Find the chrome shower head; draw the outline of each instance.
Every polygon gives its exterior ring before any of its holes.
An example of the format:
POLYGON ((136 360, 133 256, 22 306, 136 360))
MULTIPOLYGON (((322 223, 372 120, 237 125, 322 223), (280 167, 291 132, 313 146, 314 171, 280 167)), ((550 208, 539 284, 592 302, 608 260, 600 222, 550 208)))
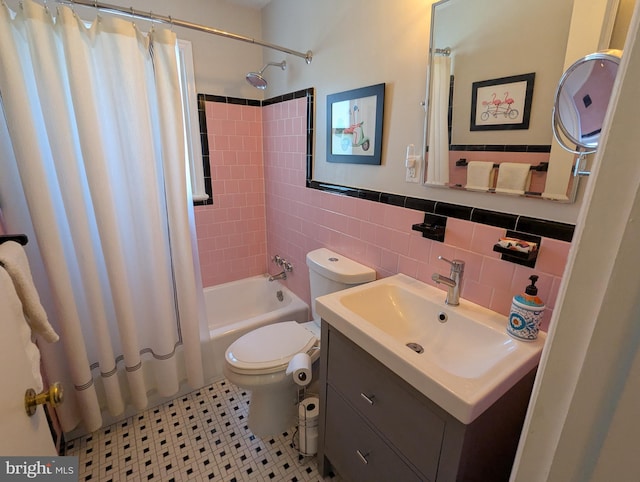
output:
POLYGON ((265 90, 268 84, 267 80, 258 72, 250 72, 246 74, 246 79, 249 84, 258 89, 265 90))
POLYGON ((282 70, 286 70, 286 61, 284 60, 279 63, 272 62, 268 63, 258 72, 251 72, 247 73, 245 78, 249 84, 256 88, 263 90, 267 87, 268 83, 266 79, 262 75, 265 70, 270 66, 279 66, 282 70))

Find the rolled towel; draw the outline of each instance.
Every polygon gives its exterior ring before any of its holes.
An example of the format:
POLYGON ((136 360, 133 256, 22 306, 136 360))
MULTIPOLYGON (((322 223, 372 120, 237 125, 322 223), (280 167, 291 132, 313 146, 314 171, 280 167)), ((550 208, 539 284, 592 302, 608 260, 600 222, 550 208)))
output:
POLYGON ((0 263, 9 275, 11 279, 17 295, 22 304, 22 309, 27 322, 33 331, 39 334, 48 342, 55 342, 60 338, 49 323, 47 315, 41 304, 39 296, 33 281, 27 257, 23 248, 17 243, 13 241, 8 241, 0 244, 0 263))
POLYGON ((42 392, 43 384, 40 368, 40 353, 38 348, 31 340, 31 330, 25 320, 21 302, 16 292, 11 278, 7 272, 0 267, 0 304, 2 308, 0 312, 0 319, 2 323, 2 327, 5 332, 2 338, 2 348, 0 361, 8 366, 22 358, 18 351, 23 351, 29 361, 30 369, 33 376, 34 388, 37 393, 42 392))
POLYGON ((500 193, 517 194, 523 194, 529 187, 531 176, 530 164, 524 163, 514 163, 504 162, 499 164, 498 174, 495 191, 500 193))
POLYGON ((493 162, 481 161, 470 161, 467 166, 467 181, 465 188, 469 190, 486 191, 492 187, 495 175, 494 164, 493 162))

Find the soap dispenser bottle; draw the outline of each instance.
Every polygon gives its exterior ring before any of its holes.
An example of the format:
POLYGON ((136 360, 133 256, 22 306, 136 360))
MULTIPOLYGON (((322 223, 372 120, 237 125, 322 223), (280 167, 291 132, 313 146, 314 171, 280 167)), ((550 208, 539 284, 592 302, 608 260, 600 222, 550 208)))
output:
POLYGON ((538 290, 535 284, 538 279, 538 275, 533 275, 529 277, 531 284, 526 287, 524 293, 514 296, 512 302, 510 313, 507 326, 507 331, 510 335, 519 339, 531 341, 537 338, 540 324, 545 305, 537 295, 538 290))

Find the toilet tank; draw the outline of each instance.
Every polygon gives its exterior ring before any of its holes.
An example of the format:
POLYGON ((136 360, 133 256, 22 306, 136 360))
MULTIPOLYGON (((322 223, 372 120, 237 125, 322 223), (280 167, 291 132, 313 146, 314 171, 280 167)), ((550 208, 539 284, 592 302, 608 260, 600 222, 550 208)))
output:
POLYGON ((310 288, 312 306, 313 320, 318 320, 315 307, 315 299, 320 296, 341 290, 375 280, 376 276, 375 270, 325 248, 321 248, 308 253, 306 259, 309 270, 310 288))

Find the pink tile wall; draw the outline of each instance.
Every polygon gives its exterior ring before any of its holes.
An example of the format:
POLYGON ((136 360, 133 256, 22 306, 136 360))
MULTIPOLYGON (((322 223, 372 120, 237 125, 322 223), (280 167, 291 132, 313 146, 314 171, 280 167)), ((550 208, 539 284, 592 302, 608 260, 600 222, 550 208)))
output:
POLYGON ((206 102, 206 114, 214 204, 195 207, 196 227, 203 282, 205 287, 264 273, 266 268, 266 240, 264 176, 262 153, 262 112, 260 107, 244 106, 215 102, 206 102))
POLYGON ((305 262, 306 252, 321 247, 326 247, 375 269, 379 278, 401 272, 433 285, 430 274, 437 272, 448 274, 448 266, 436 257, 458 258, 466 261, 465 278, 462 288, 462 297, 504 314, 508 314, 512 296, 522 291, 533 273, 539 275, 539 295, 547 305, 542 328, 547 330, 571 243, 548 239, 542 239, 536 270, 500 260, 500 255, 491 250, 498 238, 505 235, 506 230, 449 217, 444 244, 420 237, 420 233, 411 230, 411 225, 423 221, 423 213, 412 210, 306 188, 306 99, 299 99, 264 107, 263 112, 267 244, 269 257, 278 254, 293 262, 294 269, 285 284, 309 303, 310 298, 307 268, 305 262))

